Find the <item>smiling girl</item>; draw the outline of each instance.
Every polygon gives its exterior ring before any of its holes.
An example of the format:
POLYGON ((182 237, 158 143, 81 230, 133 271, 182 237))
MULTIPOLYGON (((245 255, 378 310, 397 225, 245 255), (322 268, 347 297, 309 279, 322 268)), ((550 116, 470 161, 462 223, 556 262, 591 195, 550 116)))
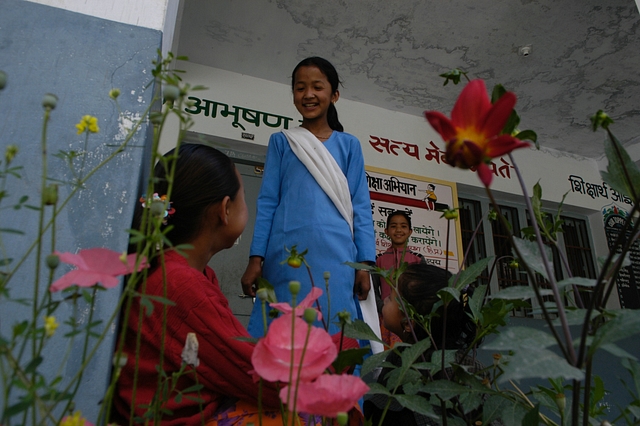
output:
MULTIPOLYGON (((257 203, 257 217, 248 266, 242 278, 243 292, 248 295, 255 295, 255 282, 261 275, 274 286, 278 301, 290 301, 288 282, 294 280, 302 282, 301 298, 311 290, 311 284, 305 268, 293 268, 280 263, 288 257, 286 249, 296 245, 299 252, 309 249, 305 258, 311 269, 315 285, 324 288, 324 271, 330 272, 330 317, 343 310, 351 313, 352 318, 360 317, 358 298, 365 299, 370 289, 370 278, 368 272, 355 270, 343 262, 367 262, 372 264, 375 258, 375 245, 369 194, 360 142, 354 136, 344 132, 334 104, 339 100, 339 77, 333 65, 320 57, 310 57, 300 62, 292 72, 293 103, 302 116, 302 126, 274 134, 270 138, 262 184, 257 203)), ((256 337, 263 334, 261 307, 258 302, 254 307, 249 326, 250 333, 256 337)), ((326 317, 329 310, 327 297, 323 296, 319 301, 323 313, 326 317)), ((334 318, 328 318, 329 333, 338 332, 334 318)))

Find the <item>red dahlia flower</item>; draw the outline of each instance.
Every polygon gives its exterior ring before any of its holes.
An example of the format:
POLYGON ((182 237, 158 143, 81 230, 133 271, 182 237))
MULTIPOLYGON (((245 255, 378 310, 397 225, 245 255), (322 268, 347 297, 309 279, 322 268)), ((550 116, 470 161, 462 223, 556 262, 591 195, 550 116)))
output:
POLYGON ((511 92, 507 92, 492 105, 488 96, 484 81, 478 79, 468 83, 461 93, 451 113, 451 120, 438 111, 426 111, 425 116, 429 123, 442 137, 447 144, 445 156, 448 163, 452 166, 467 169, 476 166, 481 182, 488 187, 491 183, 494 174, 487 165, 491 159, 504 155, 518 148, 529 146, 529 142, 524 142, 508 134, 500 134, 511 114, 516 102, 516 96, 511 92))

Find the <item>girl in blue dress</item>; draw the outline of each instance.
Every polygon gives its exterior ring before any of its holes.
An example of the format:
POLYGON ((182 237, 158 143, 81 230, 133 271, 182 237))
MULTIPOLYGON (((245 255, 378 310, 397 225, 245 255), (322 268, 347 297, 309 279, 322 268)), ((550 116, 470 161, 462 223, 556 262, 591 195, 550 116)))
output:
MULTIPOLYGON (((334 104, 339 98, 338 86, 340 82, 337 72, 331 63, 319 57, 310 57, 300 62, 292 72, 293 103, 304 119, 300 127, 273 134, 269 142, 262 184, 257 203, 257 215, 248 266, 242 278, 243 292, 255 297, 255 282, 261 275, 273 285, 279 302, 292 300, 287 286, 292 279, 302 283, 298 301, 311 291, 311 284, 306 268, 293 268, 282 262, 290 255, 286 250, 296 246, 298 253, 308 249, 305 259, 310 266, 315 285, 324 291, 319 303, 330 333, 339 331, 335 317, 338 312, 348 311, 354 319, 361 317, 358 300, 366 298, 370 288, 369 272, 353 269, 344 262, 374 263, 376 253, 370 201, 360 142, 354 136, 344 132, 334 104), (330 273, 329 285, 330 315, 324 277, 325 270, 330 273)), ((256 337, 262 336, 264 330, 260 303, 255 303, 249 325, 249 332, 256 337)))

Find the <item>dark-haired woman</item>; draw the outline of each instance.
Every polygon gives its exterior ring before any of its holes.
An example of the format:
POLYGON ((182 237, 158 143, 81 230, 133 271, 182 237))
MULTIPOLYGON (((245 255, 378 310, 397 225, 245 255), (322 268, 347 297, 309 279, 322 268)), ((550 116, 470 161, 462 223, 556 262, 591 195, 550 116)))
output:
MULTIPOLYGON (((338 120, 335 104, 339 98, 339 76, 331 63, 319 57, 311 57, 300 62, 292 72, 293 103, 303 118, 301 126, 274 134, 270 138, 262 184, 257 204, 257 216, 248 266, 242 278, 243 292, 254 296, 257 277, 263 276, 274 286, 278 301, 289 301, 288 283, 293 279, 302 283, 301 298, 310 291, 311 284, 305 268, 294 269, 282 263, 290 254, 286 251, 295 245, 298 252, 308 251, 305 257, 311 268, 315 285, 324 289, 324 272, 330 272, 329 289, 319 301, 330 334, 339 331, 335 318, 336 313, 347 310, 353 318, 360 317, 358 299, 366 299, 370 286, 370 277, 366 271, 356 271, 344 262, 375 262, 375 244, 370 201, 361 147, 357 138, 343 131, 343 127, 338 120)), ((249 332, 256 337, 263 334, 261 307, 256 303, 249 324, 249 332)))
MULTIPOLYGON (((168 298, 172 304, 166 306, 153 301, 153 312, 146 310, 138 297, 134 298, 127 326, 124 351, 128 359, 120 374, 114 404, 119 414, 127 421, 133 416, 135 424, 156 421, 147 417, 154 397, 162 398, 162 425, 241 425, 249 423, 259 424, 257 413, 258 385, 250 374, 253 345, 237 337, 248 337, 247 331, 234 316, 219 286, 214 271, 206 265, 214 254, 233 245, 244 229, 248 217, 241 177, 230 159, 219 151, 203 145, 183 144, 179 150, 171 199, 171 208, 166 217, 166 226, 172 226, 166 237, 175 245, 188 243, 192 248, 184 249, 185 257, 173 250, 166 251, 163 262, 153 262, 145 288, 136 289, 152 297, 168 298), (184 361, 182 355, 188 333, 194 333, 199 343, 197 381, 192 370, 182 376, 173 392, 163 396, 159 387, 157 367, 163 350, 164 362, 162 368, 168 377, 179 371, 184 361), (163 332, 163 311, 166 307, 166 328, 163 332), (199 391, 192 390, 196 383, 203 386, 199 391), (177 393, 192 388, 177 399, 177 393), (137 353, 138 332, 141 337, 137 353)), ((264 383, 262 398, 266 410, 262 425, 283 424, 277 420, 280 406, 276 386, 271 383, 264 383)), ((160 162, 155 171, 158 183, 155 188, 160 197, 167 192, 166 173, 160 162)), ((188 363, 197 364, 192 357, 188 363)))

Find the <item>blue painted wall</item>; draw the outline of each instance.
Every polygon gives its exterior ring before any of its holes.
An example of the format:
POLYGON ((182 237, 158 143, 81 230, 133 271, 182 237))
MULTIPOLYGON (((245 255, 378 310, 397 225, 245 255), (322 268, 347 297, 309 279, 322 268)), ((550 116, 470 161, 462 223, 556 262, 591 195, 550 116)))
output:
MULTIPOLYGON (((60 98, 50 120, 47 151, 52 155, 60 150, 82 150, 85 135, 77 135, 75 125, 85 113, 98 117, 100 132, 89 139, 86 168, 91 169, 112 152, 123 136, 118 120, 119 111, 108 96, 109 89, 116 87, 123 90, 119 100, 123 112, 133 118, 139 117, 152 100, 153 86, 144 89, 152 81, 151 68, 161 44, 161 32, 100 19, 20 0, 0 0, 0 69, 8 74, 8 86, 0 92, 0 151, 3 157, 7 144, 17 144, 20 150, 14 164, 24 166, 21 179, 9 179, 7 190, 11 195, 0 207, 15 203, 20 196, 27 195, 37 204, 42 163, 40 146, 43 111, 41 101, 45 93, 54 93, 60 98)), ((85 190, 70 202, 58 220, 56 249, 73 253, 82 248, 103 247, 118 251, 126 250, 128 235, 125 230, 129 227, 145 158, 151 140, 149 127, 143 126, 127 149, 89 181, 85 190)), ((111 333, 85 374, 76 407, 91 421, 95 420, 106 385, 112 354, 114 325, 110 325, 111 333)), ((25 231, 25 235, 0 234, 7 256, 18 259, 34 240, 39 213, 29 210, 2 209, 0 213, 0 228, 16 228, 25 231)), ((71 377, 77 372, 79 365, 80 341, 74 341, 67 361, 62 363, 68 350, 67 341, 60 338, 65 327, 61 326, 56 335, 46 345, 45 370, 71 377)), ((10 283, 11 297, 33 297, 34 257, 32 256, 10 283)), ((0 331, 6 336, 15 322, 29 317, 29 311, 2 298, 0 302, 0 331)), ((100 293, 93 317, 106 321, 114 310, 120 292, 116 289, 100 293)), ((63 181, 72 176, 62 160, 49 156, 49 177, 63 181)), ((56 314, 60 323, 71 314, 71 302, 63 301, 56 314)), ((89 307, 81 304, 78 316, 86 323, 89 307)), ((56 272, 57 277, 70 269, 62 265, 56 272)), ((62 184, 61 198, 69 193, 62 184)))

